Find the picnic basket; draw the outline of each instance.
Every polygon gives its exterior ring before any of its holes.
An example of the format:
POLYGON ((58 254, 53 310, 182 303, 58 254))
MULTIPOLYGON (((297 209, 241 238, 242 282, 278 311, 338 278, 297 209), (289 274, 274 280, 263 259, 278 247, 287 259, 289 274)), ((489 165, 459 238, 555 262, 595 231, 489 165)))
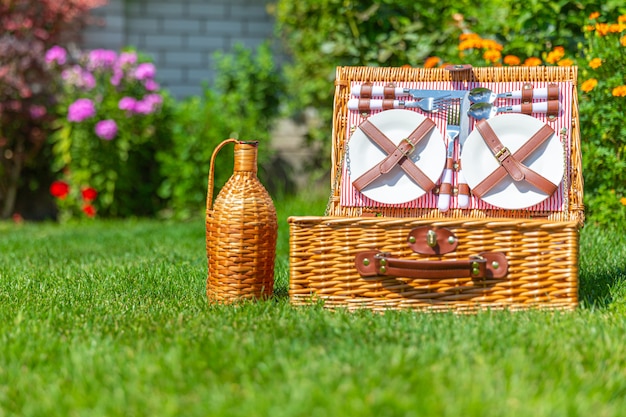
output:
POLYGON ((336 73, 333 114, 330 199, 324 216, 293 216, 289 218, 290 236, 290 273, 289 296, 293 305, 308 305, 321 302, 326 308, 369 309, 375 310, 408 309, 435 311, 473 311, 487 309, 506 309, 515 310, 532 308, 573 309, 578 305, 578 268, 579 232, 584 223, 583 182, 581 166, 579 120, 576 85, 577 67, 503 67, 483 68, 456 66, 449 68, 338 67, 336 73), (557 205, 538 204, 522 209, 503 209, 472 198, 472 204, 466 208, 452 206, 446 212, 423 202, 437 197, 437 189, 428 192, 418 205, 374 204, 366 198, 352 203, 346 196, 351 193, 347 158, 350 139, 355 130, 377 111, 355 112, 347 107, 356 86, 373 85, 393 89, 398 87, 459 89, 468 90, 475 86, 510 88, 525 85, 545 86, 556 83, 560 89, 563 117, 549 121, 563 147, 564 165, 562 180, 553 199, 557 205))

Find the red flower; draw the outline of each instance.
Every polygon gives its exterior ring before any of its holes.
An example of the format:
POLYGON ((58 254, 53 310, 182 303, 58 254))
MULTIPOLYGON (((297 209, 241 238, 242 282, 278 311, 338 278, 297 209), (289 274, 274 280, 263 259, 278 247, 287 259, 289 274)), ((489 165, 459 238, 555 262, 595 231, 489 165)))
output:
POLYGON ((82 210, 85 214, 86 215, 91 218, 95 217, 96 213, 96 210, 94 206, 90 204, 85 204, 84 206, 83 204, 82 210))
POLYGON ((82 196, 85 201, 89 202, 94 201, 98 194, 97 192, 94 188, 90 187, 87 187, 82 189, 82 196))
POLYGON ((69 186, 66 182, 60 181, 55 181, 51 184, 50 189, 50 191, 51 195, 57 198, 63 199, 66 198, 69 192, 69 186))

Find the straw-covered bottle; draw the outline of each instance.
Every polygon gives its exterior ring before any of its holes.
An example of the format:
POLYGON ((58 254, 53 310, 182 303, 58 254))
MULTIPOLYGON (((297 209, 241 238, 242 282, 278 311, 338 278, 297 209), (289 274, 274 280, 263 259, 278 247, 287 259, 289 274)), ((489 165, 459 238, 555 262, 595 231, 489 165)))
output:
POLYGON ((214 151, 212 156, 208 181, 206 221, 206 243, 208 263, 207 294, 209 302, 220 302, 227 303, 245 299, 255 299, 269 297, 273 293, 277 227, 276 212, 271 197, 257 177, 257 166, 258 142, 247 142, 234 139, 229 139, 222 142, 214 151), (212 205, 214 166, 216 155, 223 146, 234 142, 234 173, 220 191, 212 205))

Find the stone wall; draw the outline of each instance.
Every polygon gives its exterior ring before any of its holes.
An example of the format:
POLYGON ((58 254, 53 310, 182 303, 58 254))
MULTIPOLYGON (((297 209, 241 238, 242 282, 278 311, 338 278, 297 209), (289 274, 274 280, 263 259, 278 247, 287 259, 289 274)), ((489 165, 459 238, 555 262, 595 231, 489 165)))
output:
POLYGON ((84 33, 83 47, 87 49, 105 48, 118 50, 126 46, 131 46, 152 57, 157 68, 157 80, 178 99, 201 93, 203 82, 211 82, 214 76, 212 56, 217 51, 228 52, 237 43, 253 49, 266 40, 274 41, 274 20, 269 10, 273 2, 269 0, 109 0, 109 4, 92 12, 99 24, 90 26, 84 33))

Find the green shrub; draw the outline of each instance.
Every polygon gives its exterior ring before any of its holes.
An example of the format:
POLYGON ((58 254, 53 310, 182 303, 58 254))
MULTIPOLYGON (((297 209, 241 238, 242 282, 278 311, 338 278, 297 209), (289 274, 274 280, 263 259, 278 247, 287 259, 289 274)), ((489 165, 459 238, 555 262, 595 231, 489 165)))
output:
MULTIPOLYGON (((162 149, 157 155, 164 181, 159 189, 159 195, 168 201, 168 210, 162 214, 179 218, 188 218, 204 213, 207 189, 207 180, 211 156, 217 145, 227 138, 259 141, 259 176, 262 182, 266 182, 264 166, 270 166, 272 161, 269 148, 270 132, 279 113, 279 104, 284 84, 276 68, 269 45, 263 43, 255 53, 237 44, 232 54, 219 53, 215 57, 217 74, 213 88, 205 87, 203 96, 189 98, 179 103, 172 124, 172 149, 162 149)), ((233 170, 232 148, 226 148, 217 156, 215 174, 215 194, 232 174, 233 170)))
POLYGON ((626 13, 614 19, 594 12, 585 31, 586 38, 582 50, 583 54, 580 63, 580 72, 581 84, 579 92, 580 100, 581 126, 583 140, 582 147, 587 211, 591 220, 603 224, 626 224, 626 182, 623 175, 626 170, 626 128, 623 117, 626 113, 626 74, 623 66, 626 61, 626 13))

